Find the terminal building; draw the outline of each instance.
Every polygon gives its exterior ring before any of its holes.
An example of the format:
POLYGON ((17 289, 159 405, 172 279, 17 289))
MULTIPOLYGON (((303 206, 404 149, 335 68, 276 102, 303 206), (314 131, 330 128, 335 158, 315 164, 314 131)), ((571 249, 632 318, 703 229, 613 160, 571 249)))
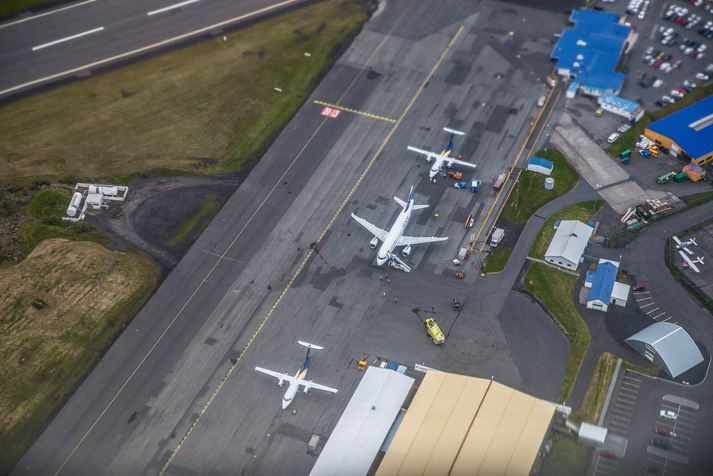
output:
POLYGON ((619 60, 630 42, 631 28, 625 25, 623 16, 607 12, 588 10, 573 10, 570 20, 575 27, 564 29, 550 57, 556 61, 555 71, 566 81, 571 81, 567 91, 567 97, 573 98, 579 90, 588 95, 599 97, 606 93, 619 94, 624 83, 625 75, 615 70, 619 60))
POLYGON ((704 165, 713 161, 713 96, 710 96, 648 125, 644 131, 644 136, 663 148, 668 150, 670 155, 697 165, 704 165))

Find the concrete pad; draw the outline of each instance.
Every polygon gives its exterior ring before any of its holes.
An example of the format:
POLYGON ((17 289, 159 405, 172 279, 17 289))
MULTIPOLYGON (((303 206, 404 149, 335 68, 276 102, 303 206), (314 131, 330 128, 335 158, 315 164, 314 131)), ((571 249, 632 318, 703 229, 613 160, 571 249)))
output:
POLYGON ((559 123, 555 128, 551 140, 563 153, 578 172, 595 189, 607 186, 628 179, 629 175, 624 169, 602 150, 598 144, 591 139, 583 129, 576 124, 568 113, 563 113, 560 117, 559 123))
POLYGON ((658 191, 646 190, 631 180, 611 186, 599 191, 602 198, 618 213, 624 214, 628 208, 639 204, 648 199, 664 198, 670 196, 667 193, 658 191))

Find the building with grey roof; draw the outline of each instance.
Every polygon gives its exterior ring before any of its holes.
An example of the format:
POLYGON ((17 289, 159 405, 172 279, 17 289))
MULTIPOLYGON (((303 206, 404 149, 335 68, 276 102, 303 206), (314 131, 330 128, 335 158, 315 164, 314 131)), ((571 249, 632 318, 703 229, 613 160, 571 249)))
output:
POLYGON ((584 253, 585 249, 592 234, 593 230, 590 226, 577 220, 561 220, 557 225, 557 229, 545 254, 545 261, 563 268, 572 270, 576 270, 584 253))
POLYGON ((368 473, 395 421, 415 380, 394 370, 374 367, 368 367, 362 379, 326 443, 309 476, 330 476, 334 475, 353 476, 363 476, 368 473))
POLYGON ((678 325, 666 322, 658 322, 649 326, 628 338, 626 342, 639 353, 665 371, 670 377, 675 378, 703 361, 704 359, 697 345, 686 331, 678 325))

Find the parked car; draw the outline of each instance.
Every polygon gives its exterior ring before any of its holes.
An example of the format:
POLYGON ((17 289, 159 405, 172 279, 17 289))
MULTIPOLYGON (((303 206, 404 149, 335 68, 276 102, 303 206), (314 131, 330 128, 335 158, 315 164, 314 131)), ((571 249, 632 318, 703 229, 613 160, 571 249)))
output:
POLYGON ((638 283, 633 286, 633 291, 637 292, 640 291, 645 291, 646 289, 646 285, 643 283, 638 283))
POLYGON ((660 416, 667 419, 676 420, 678 415, 677 414, 677 413, 671 410, 661 410, 660 412, 660 416))
POLYGON ((613 451, 609 450, 603 450, 599 452, 599 455, 606 458, 615 458, 616 456, 616 455, 613 451))
POLYGON ((608 137, 607 142, 611 144, 615 142, 620 136, 620 134, 618 133, 613 133, 608 137))
POLYGON ((671 436, 675 437, 676 435, 675 433, 664 427, 658 427, 655 429, 655 433, 660 435, 667 436, 671 437, 671 436))
POLYGON ((661 438, 653 438, 651 441, 651 445, 666 449, 670 449, 671 447, 671 442, 668 440, 661 438))

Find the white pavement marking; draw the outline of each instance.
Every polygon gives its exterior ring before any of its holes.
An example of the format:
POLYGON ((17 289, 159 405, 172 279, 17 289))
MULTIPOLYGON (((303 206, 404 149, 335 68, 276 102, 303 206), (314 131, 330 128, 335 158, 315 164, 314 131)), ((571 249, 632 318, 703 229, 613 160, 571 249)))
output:
POLYGON ((669 317, 663 320, 662 322, 666 322, 672 318, 674 316, 669 316, 669 317))
POLYGON ((650 294, 650 291, 642 291, 638 292, 636 292, 632 293, 636 296, 637 295, 647 294, 650 294))
POLYGON ((654 299, 651 297, 647 297, 639 299, 635 300, 638 302, 646 301, 647 300, 654 299))
POLYGON ((93 3, 97 0, 85 0, 85 1, 74 4, 53 10, 35 15, 34 14, 28 17, 0 25, 0 29, 15 25, 49 15, 73 8, 83 5, 93 3))
POLYGON ((283 0, 285 1, 241 15, 173 37, 168 38, 152 44, 118 54, 110 57, 57 73, 13 86, 0 91, 0 96, 25 88, 63 77, 91 69, 96 67, 154 49, 222 27, 244 19, 252 17, 295 3, 300 0, 283 0))
POLYGON ((191 4, 196 3, 203 0, 187 0, 182 2, 172 5, 159 9, 147 12, 147 16, 151 16, 169 11, 175 9, 191 4))
POLYGON ((654 312, 660 309, 660 307, 656 307, 645 314, 649 315, 654 312))
POLYGON ((52 46, 72 40, 85 36, 103 31, 104 26, 96 28, 80 33, 67 37, 52 41, 38 46, 32 47, 32 51, 36 51, 52 46))
POLYGON ((654 318, 655 320, 662 316, 666 314, 665 310, 664 312, 661 313, 655 316, 653 316, 653 320, 654 318))
POLYGON ((646 304, 642 306, 639 307, 642 309, 649 306, 655 305, 655 302, 651 302, 651 303, 646 304))

